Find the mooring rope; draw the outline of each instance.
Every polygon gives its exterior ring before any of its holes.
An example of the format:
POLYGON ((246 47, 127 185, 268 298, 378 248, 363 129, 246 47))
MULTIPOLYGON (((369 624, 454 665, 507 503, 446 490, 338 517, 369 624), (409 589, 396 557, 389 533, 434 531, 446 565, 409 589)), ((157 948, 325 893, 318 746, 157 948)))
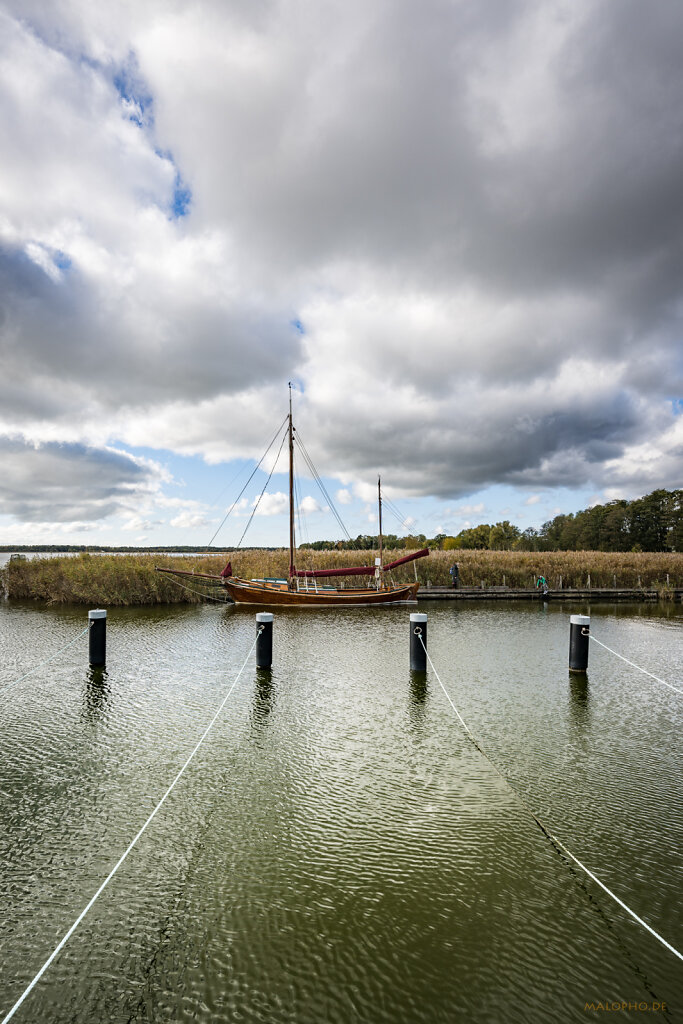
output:
POLYGON ((253 651, 259 635, 265 627, 261 626, 257 632, 255 639, 239 671, 225 697, 187 759, 162 797, 101 885, 22 994, 0 1023, 5 1024, 11 1019, 65 945, 135 846, 182 776, 218 718, 239 680, 253 651))
POLYGON ((524 807, 542 831, 553 844, 560 849, 576 864, 604 891, 636 921, 658 940, 663 945, 680 960, 683 961, 683 954, 674 947, 630 908, 576 857, 566 847, 550 830, 541 820, 484 749, 468 727, 456 707, 439 676, 425 646, 421 628, 417 625, 415 632, 423 647, 427 659, 445 695, 463 726, 469 739, 477 749, 489 762, 496 772, 524 807))
POLYGON ((617 652, 613 650, 599 640, 589 631, 585 634, 593 641, 631 666, 637 669, 643 673, 673 690, 678 693, 683 695, 683 691, 650 672, 644 669, 617 652))
POLYGON ((52 661, 70 647, 74 645, 77 641, 89 631, 91 623, 89 623, 75 638, 53 655, 36 665, 21 677, 8 684, 0 690, 0 697, 37 670, 52 661))
POLYGON ((189 592, 206 599, 214 601, 218 603, 225 604, 232 603, 227 599, 220 599, 189 587, 180 582, 172 576, 168 576, 173 583, 189 592))

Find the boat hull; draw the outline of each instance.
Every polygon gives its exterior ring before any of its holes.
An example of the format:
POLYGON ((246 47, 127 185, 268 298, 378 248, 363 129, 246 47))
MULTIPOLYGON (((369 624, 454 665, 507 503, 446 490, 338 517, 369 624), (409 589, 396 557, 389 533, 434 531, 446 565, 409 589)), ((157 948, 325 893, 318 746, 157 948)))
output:
POLYGON ((331 607, 380 606, 415 603, 417 599, 418 583, 385 587, 380 590, 368 588, 354 588, 344 589, 330 588, 306 591, 290 590, 286 584, 270 584, 230 577, 222 581, 225 589, 236 604, 247 605, 305 607, 331 607))

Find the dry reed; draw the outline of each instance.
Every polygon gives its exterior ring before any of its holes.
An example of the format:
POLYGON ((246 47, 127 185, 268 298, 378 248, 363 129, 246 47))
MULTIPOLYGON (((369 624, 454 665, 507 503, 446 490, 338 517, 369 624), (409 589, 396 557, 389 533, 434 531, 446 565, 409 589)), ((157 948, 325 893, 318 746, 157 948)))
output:
MULTIPOLYGON (((196 603, 205 599, 198 581, 177 581, 154 570, 156 564, 192 571, 218 574, 230 558, 234 574, 248 578, 286 575, 289 551, 281 550, 244 550, 226 555, 166 556, 162 554, 102 555, 81 554, 71 557, 52 557, 10 561, 0 573, 2 586, 9 598, 41 600, 50 603, 72 603, 106 607, 168 603, 196 603)), ((542 553, 476 550, 435 551, 429 557, 401 567, 390 575, 395 582, 414 579, 415 567, 421 585, 448 586, 450 582, 449 567, 458 562, 461 587, 487 587, 533 588, 539 575, 545 576, 550 588, 587 588, 602 588, 657 589, 664 596, 683 584, 683 553, 546 552, 542 553)), ((303 551, 298 554, 298 567, 327 569, 355 565, 373 565, 377 551, 345 551, 315 552, 303 551)), ((401 557, 406 551, 384 551, 385 562, 401 557)))

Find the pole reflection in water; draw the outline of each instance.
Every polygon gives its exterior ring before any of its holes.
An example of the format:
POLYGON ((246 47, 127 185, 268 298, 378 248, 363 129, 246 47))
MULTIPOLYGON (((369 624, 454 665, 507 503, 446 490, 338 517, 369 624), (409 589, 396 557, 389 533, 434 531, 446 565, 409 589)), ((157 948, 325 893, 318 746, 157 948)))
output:
POLYGON ((411 725, 418 732, 422 732, 425 726, 426 714, 426 703, 428 695, 428 689, 426 673, 412 670, 409 672, 410 682, 410 686, 409 703, 408 707, 411 725))
POLYGON ((588 678, 586 674, 568 673, 569 687, 569 705, 571 714, 575 724, 583 729, 587 728, 589 723, 590 711, 589 701, 588 678))
POLYGON ((102 719, 110 709, 111 689, 106 668, 90 666, 88 670, 85 682, 85 688, 83 694, 83 701, 82 718, 87 721, 96 722, 102 719))
POLYGON ((268 724, 268 720, 274 705, 274 691, 272 677, 272 669, 266 668, 258 668, 255 673, 253 698, 250 715, 251 722, 254 727, 262 727, 268 724))

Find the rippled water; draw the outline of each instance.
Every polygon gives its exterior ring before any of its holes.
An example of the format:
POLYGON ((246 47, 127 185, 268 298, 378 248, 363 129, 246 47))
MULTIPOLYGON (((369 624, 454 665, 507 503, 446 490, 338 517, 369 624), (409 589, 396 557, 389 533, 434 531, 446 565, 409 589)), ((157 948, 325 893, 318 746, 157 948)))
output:
MULTIPOLYGON (((276 613, 273 672, 256 671, 253 654, 224 711, 185 775, 111 883, 14 1018, 62 1023, 208 1021, 327 1022, 584 1021, 586 1001, 666 1002, 657 1019, 683 1019, 683 972, 679 962, 555 848, 478 750, 468 741, 431 670, 425 679, 408 671, 409 609, 276 613)), ((0 1020, 24 989, 110 871, 184 762, 235 678, 254 640, 254 614, 227 607, 124 609, 110 612, 107 672, 87 669, 87 636, 12 689, 13 681, 75 637, 86 623, 84 610, 0 604, 0 956, 0 1020)), ((680 898, 683 825, 681 731, 683 698, 593 645, 587 681, 567 673, 569 613, 585 606, 429 603, 429 655, 470 729, 556 836, 630 906, 679 950, 683 947, 680 898)), ((595 606, 591 611, 593 635, 655 674, 683 688, 681 606, 595 606)))

